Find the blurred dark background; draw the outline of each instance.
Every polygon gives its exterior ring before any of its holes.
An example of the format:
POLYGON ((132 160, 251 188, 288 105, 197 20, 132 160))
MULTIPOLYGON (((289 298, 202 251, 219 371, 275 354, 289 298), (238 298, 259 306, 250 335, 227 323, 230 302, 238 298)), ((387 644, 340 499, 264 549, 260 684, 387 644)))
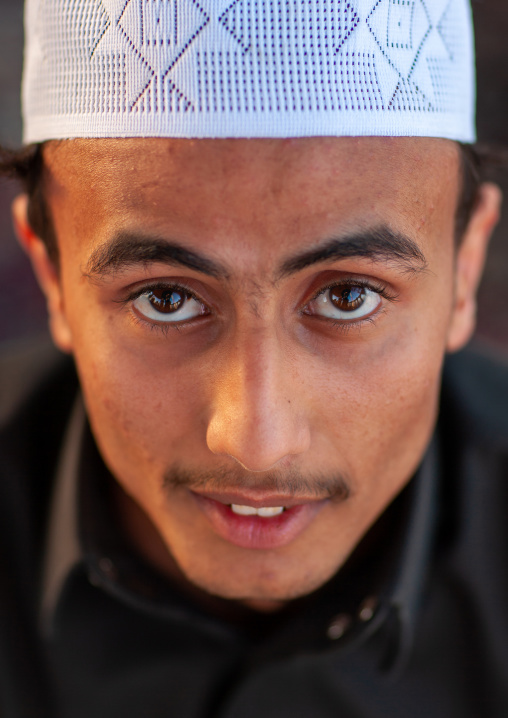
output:
MULTIPOLYGON (((478 63, 478 129, 480 141, 502 147, 508 147, 508 2, 504 0, 473 0, 476 28, 478 63)), ((12 341, 46 331, 46 319, 44 303, 26 260, 17 245, 11 228, 10 205, 16 188, 0 179, 0 342, 12 341)), ((22 22, 23 0, 0 0, 0 142, 14 147, 21 143, 21 128, 19 90, 22 65, 23 26, 22 22)), ((508 358, 508 220, 508 201, 505 216, 493 240, 485 277, 480 292, 478 338, 501 350, 508 358)), ((498 178, 508 199, 508 172, 505 177, 498 178)))

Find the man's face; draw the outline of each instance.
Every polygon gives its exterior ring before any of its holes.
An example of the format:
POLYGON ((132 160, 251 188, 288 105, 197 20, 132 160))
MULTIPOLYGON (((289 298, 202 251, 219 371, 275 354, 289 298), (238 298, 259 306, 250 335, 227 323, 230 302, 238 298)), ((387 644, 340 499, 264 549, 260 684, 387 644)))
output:
MULTIPOLYGON (((261 605, 263 601, 288 599, 308 593, 330 578, 417 468, 434 427, 443 354, 461 343, 455 298, 454 225, 459 186, 459 153, 453 142, 418 139, 323 139, 184 141, 157 139, 64 142, 47 148, 50 202, 60 249, 61 271, 52 310, 56 341, 75 356, 92 427, 104 459, 121 486, 150 519, 164 545, 189 581, 208 592, 261 605), (231 505, 273 509, 273 517, 238 515, 231 505)), ((133 519, 133 537, 149 556, 162 553, 154 548, 133 519)))

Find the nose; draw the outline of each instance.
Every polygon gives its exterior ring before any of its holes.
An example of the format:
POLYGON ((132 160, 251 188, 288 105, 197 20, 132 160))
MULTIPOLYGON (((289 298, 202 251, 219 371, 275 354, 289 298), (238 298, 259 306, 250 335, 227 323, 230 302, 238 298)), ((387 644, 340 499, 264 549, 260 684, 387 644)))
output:
POLYGON ((207 445, 214 454, 232 457, 245 469, 256 472, 268 471, 285 459, 304 453, 310 446, 310 431, 305 416, 302 398, 299 394, 301 386, 288 351, 284 351, 276 336, 256 336, 237 342, 215 368, 214 376, 213 407, 207 429, 207 445))

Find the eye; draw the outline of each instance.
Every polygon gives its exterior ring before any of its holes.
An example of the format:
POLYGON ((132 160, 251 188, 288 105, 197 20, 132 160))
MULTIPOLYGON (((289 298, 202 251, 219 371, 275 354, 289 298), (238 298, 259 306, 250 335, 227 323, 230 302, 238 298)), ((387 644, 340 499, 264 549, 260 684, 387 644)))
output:
POLYGON ((306 313, 322 316, 341 321, 352 321, 366 318, 375 312, 380 306, 382 301, 380 292, 363 285, 348 282, 335 285, 324 290, 308 304, 306 313))
POLYGON ((134 298, 133 306, 139 314, 152 321, 171 323, 184 322, 207 313, 205 305, 183 288, 171 286, 148 288, 134 298))

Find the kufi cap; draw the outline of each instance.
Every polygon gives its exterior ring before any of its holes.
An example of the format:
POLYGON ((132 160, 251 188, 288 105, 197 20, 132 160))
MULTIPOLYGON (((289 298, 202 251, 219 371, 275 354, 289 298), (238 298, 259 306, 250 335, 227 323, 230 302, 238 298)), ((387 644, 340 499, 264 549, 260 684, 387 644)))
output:
POLYGON ((192 138, 336 136, 427 136, 474 142, 475 86, 473 33, 470 0, 27 0, 25 15, 26 39, 23 90, 24 140, 30 142, 79 137, 169 137, 192 138))

